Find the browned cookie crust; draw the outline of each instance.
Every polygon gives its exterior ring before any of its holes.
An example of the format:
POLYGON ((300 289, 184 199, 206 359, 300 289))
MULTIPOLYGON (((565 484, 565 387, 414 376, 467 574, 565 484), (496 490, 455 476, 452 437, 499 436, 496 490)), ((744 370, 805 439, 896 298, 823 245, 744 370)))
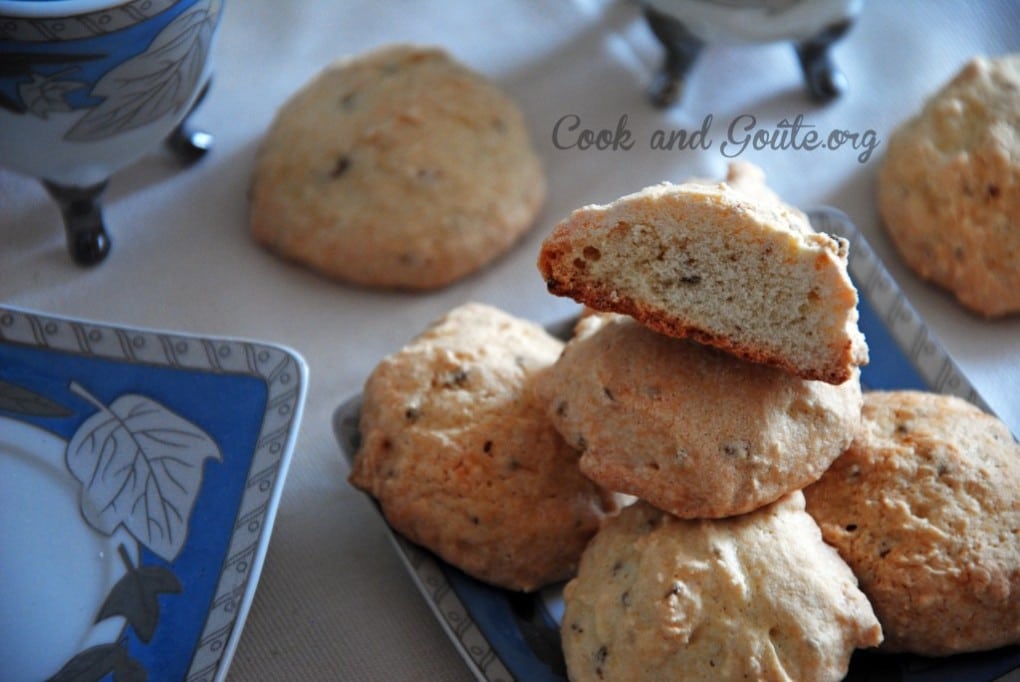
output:
POLYGON ((803 380, 778 369, 748 362, 690 341, 659 335, 626 316, 603 314, 584 317, 557 363, 539 377, 536 387, 555 426, 571 444, 584 452, 579 465, 585 474, 608 488, 640 497, 660 508, 683 518, 715 518, 748 512, 815 481, 850 442, 860 418, 861 392, 858 375, 839 385, 803 380))
POLYGON ((937 656, 997 647, 1020 642, 1020 448, 1001 421, 958 398, 936 394, 904 391, 866 393, 861 428, 852 445, 817 483, 805 490, 809 513, 818 521, 826 541, 835 546, 857 575, 882 624, 886 636, 885 649, 937 656))
POLYGON ((917 274, 951 291, 963 305, 982 316, 997 317, 1020 312, 1020 53, 995 59, 975 58, 927 102, 921 111, 898 128, 889 140, 887 155, 879 174, 878 199, 885 226, 903 261, 917 274))
POLYGON ((880 625, 847 566, 822 539, 817 526, 804 511, 803 495, 798 491, 750 514, 719 520, 680 520, 639 501, 605 523, 585 552, 576 578, 567 584, 561 634, 570 679, 574 682, 613 680, 758 680, 836 681, 844 678, 854 648, 876 646, 882 638, 880 625))
POLYGON ((543 244, 537 263, 551 293, 567 296, 600 311, 628 314, 661 334, 691 338, 755 362, 776 366, 799 376, 838 384, 852 377, 855 367, 867 363, 867 346, 857 326, 857 292, 847 274, 847 242, 814 232, 802 213, 782 203, 765 187, 762 172, 749 164, 733 164, 728 182, 714 185, 697 182, 655 185, 602 206, 594 205, 578 209, 558 224, 543 244))
POLYGON ((545 196, 545 178, 518 106, 494 85, 436 48, 396 45, 341 60, 327 67, 280 109, 258 152, 251 191, 250 227, 256 240, 275 252, 329 276, 369 286, 426 289, 441 287, 476 271, 507 251, 533 224, 545 196))
POLYGON ((617 499, 581 475, 577 465, 578 455, 555 431, 528 386, 536 372, 554 362, 563 345, 539 327, 487 306, 470 304, 454 309, 400 351, 382 360, 366 382, 360 425, 362 439, 350 477, 351 483, 376 497, 388 522, 400 533, 481 580, 510 589, 530 591, 572 575, 582 551, 604 515, 617 511, 617 499))

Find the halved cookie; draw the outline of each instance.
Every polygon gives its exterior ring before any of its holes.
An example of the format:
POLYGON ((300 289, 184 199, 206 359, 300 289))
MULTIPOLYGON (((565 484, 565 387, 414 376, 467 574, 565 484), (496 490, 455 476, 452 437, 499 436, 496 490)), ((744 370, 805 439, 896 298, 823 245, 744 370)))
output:
POLYGON ((838 384, 852 377, 854 368, 867 362, 867 345, 857 326, 857 293, 847 273, 847 241, 814 232, 803 214, 779 201, 765 186, 761 171, 748 164, 733 164, 728 183, 657 184, 608 204, 579 208, 557 226, 543 244, 537 264, 551 293, 570 297, 596 310, 627 314, 662 334, 691 338, 755 362, 776 366, 805 378, 838 384))

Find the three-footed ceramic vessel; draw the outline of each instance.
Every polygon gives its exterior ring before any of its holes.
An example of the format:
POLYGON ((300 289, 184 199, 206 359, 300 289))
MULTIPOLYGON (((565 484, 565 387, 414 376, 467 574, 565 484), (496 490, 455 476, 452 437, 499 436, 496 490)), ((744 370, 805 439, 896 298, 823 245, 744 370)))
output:
POLYGON ((111 244, 103 223, 100 201, 103 190, 113 174, 164 141, 184 163, 201 158, 212 138, 187 126, 186 119, 209 85, 211 64, 209 57, 220 18, 222 0, 0 0, 0 165, 40 180, 61 208, 71 254, 78 263, 93 264, 103 260, 111 244))
POLYGON ((829 101, 845 91, 846 79, 831 60, 830 49, 849 30, 860 11, 864 0, 642 0, 646 19, 653 33, 665 49, 664 61, 649 90, 650 99, 658 106, 668 106, 678 101, 682 95, 684 80, 703 48, 710 44, 733 45, 778 42, 791 42, 797 54, 809 96, 816 101, 829 101))

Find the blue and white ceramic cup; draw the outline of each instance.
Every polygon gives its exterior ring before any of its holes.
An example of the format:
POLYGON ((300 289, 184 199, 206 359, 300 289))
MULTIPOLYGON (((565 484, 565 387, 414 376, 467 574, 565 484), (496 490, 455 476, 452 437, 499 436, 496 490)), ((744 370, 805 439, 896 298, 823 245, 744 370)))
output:
POLYGON ((80 263, 98 262, 109 249, 97 201, 104 185, 114 173, 166 140, 184 155, 200 156, 202 140, 181 139, 185 119, 208 83, 211 69, 210 55, 221 11, 222 0, 0 0, 0 166, 40 179, 61 206, 72 254, 80 263), (102 243, 88 244, 94 240, 97 229, 102 243))

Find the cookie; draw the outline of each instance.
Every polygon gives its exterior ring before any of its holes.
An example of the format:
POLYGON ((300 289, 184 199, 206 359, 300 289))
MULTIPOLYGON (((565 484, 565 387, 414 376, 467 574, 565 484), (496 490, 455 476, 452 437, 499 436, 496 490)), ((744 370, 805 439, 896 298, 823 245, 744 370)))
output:
POLYGON ((833 545, 853 569, 875 609, 886 636, 883 649, 938 656, 1020 643, 1020 448, 1002 422, 961 399, 932 393, 898 391, 865 393, 861 430, 850 447, 817 482, 805 490, 808 511, 819 524, 826 541, 833 545))
POLYGON ((929 99, 917 115, 903 123, 891 136, 878 177, 878 201, 885 228, 904 263, 925 280, 929 280, 951 292, 967 308, 983 317, 999 317, 1020 312, 1020 81, 1020 53, 993 59, 981 57, 971 60, 960 72, 929 99))
POLYGON ((686 339, 677 339, 653 332, 625 315, 603 314, 584 317, 557 363, 537 379, 536 386, 553 423, 567 441, 583 452, 579 465, 585 474, 605 487, 641 498, 682 518, 715 518, 748 512, 817 480, 850 443, 860 418, 861 392, 858 374, 837 386, 823 382, 803 380, 778 369, 748 362, 686 339))
POLYGON ((722 520, 680 520, 639 501, 605 523, 583 555, 578 574, 565 588, 561 636, 571 682, 614 680, 762 680, 835 681, 845 677, 853 650, 877 645, 882 638, 880 625, 846 564, 822 539, 817 526, 804 511, 803 495, 799 491, 753 513, 722 520))
POLYGON ((617 498, 583 477, 577 466, 578 454, 554 431, 529 386, 535 373, 554 362, 563 344, 538 326, 481 304, 468 304, 452 310, 404 348, 384 359, 367 379, 360 421, 361 442, 350 475, 350 482, 376 498, 388 523, 397 531, 480 580, 509 589, 529 591, 572 576, 582 550, 605 515, 617 511, 617 498))
POLYGON ((570 297, 597 310, 630 315, 658 332, 678 337, 689 337, 751 361, 780 367, 803 378, 839 383, 851 378, 855 368, 867 362, 867 345, 858 328, 857 291, 846 273, 848 242, 813 231, 803 213, 783 204, 765 186, 761 170, 748 164, 734 164, 727 183, 661 183, 609 203, 580 208, 558 224, 543 244, 537 264, 552 294, 570 297))
POLYGON ((509 250, 532 226, 545 197, 545 177, 519 107, 490 81, 460 64, 439 48, 394 45, 332 63, 281 107, 258 152, 250 194, 250 228, 255 239, 269 249, 328 276, 367 286, 427 290, 445 286, 478 270, 509 250))

